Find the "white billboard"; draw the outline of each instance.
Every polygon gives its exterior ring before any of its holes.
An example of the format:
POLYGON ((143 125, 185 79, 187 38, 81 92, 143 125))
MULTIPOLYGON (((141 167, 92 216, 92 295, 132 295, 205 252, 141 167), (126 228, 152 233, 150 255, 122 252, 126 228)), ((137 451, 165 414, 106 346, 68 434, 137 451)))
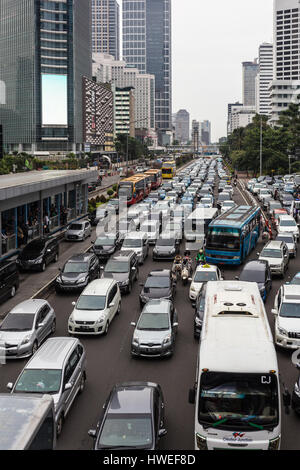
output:
POLYGON ((51 126, 67 126, 68 124, 67 88, 67 75, 42 74, 42 125, 51 126))

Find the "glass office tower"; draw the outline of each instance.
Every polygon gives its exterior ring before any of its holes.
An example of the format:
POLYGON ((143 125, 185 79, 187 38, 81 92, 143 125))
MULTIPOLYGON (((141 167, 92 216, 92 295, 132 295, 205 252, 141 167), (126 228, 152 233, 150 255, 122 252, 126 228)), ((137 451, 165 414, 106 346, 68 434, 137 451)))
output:
POLYGON ((162 132, 172 129, 172 80, 171 57, 171 0, 123 0, 123 58, 128 64, 138 68, 141 72, 155 75, 155 82, 156 86, 155 93, 155 113, 157 130, 162 132))
POLYGON ((3 126, 3 141, 6 151, 25 151, 31 153, 41 151, 80 151, 83 143, 82 106, 82 76, 92 76, 91 41, 91 19, 90 0, 61 0, 57 1, 39 0, 1 0, 0 5, 0 96, 0 121, 3 126))
POLYGON ((112 55, 116 60, 120 60, 120 25, 119 10, 120 8, 117 0, 92 0, 92 44, 94 53, 104 53, 112 55))

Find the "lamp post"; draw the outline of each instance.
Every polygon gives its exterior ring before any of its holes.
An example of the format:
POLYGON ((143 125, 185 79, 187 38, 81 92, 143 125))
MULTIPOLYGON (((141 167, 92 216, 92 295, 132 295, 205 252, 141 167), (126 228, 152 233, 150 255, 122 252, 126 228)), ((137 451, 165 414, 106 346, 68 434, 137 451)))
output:
POLYGON ((262 176, 262 117, 260 117, 260 176, 262 176))
POLYGON ((126 159, 126 176, 128 177, 128 145, 130 130, 130 125, 133 124, 140 122, 142 122, 148 120, 148 116, 147 118, 139 119, 134 121, 130 121, 128 124, 127 142, 126 159))

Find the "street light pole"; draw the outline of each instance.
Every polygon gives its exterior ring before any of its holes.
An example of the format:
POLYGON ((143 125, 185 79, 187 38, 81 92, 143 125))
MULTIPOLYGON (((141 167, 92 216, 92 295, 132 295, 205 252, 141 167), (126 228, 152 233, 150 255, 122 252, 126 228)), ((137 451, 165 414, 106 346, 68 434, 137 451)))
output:
POLYGON ((262 117, 260 117, 260 176, 262 176, 262 117))

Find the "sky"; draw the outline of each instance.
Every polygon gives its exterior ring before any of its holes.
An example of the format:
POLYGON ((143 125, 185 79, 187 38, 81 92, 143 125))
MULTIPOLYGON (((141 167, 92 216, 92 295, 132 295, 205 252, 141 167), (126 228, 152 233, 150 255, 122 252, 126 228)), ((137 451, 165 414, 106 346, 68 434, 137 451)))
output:
POLYGON ((227 110, 227 104, 238 101, 242 102, 242 62, 251 61, 258 56, 259 45, 264 42, 273 42, 273 0, 172 0, 172 32, 173 92, 173 114, 180 109, 188 110, 191 118, 199 121, 210 120, 212 127, 212 141, 216 141, 221 137, 226 136, 227 110))

